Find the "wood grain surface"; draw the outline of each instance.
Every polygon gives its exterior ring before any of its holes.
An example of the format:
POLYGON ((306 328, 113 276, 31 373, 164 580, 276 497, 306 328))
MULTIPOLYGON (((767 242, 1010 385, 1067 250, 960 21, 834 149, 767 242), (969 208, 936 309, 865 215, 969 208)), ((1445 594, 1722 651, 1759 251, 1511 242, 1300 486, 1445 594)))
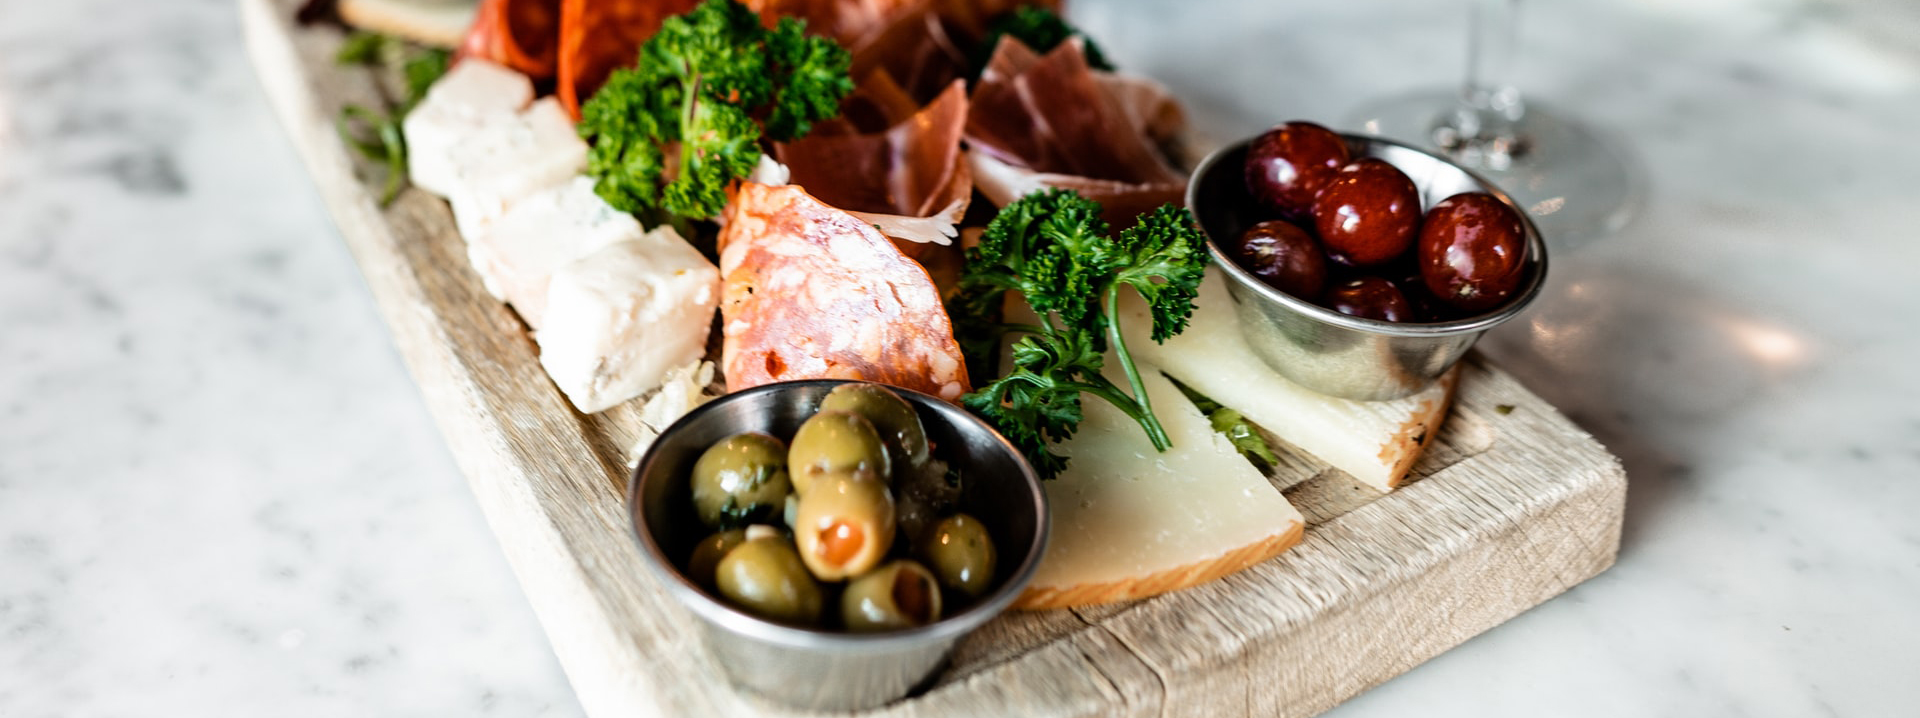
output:
MULTIPOLYGON (((962 641, 948 669, 925 692, 870 713, 881 716, 1311 716, 1380 683, 1606 569, 1617 552, 1626 481, 1618 462, 1592 439, 1501 371, 1473 357, 1463 366, 1452 413, 1401 489, 1384 496, 1297 450, 1287 452, 1273 479, 1309 522, 1302 543, 1278 557, 1211 583, 1146 600, 1091 608, 1008 613, 962 641)), ((578 415, 544 374, 523 323, 481 288, 443 200, 410 188, 385 209, 376 202, 379 169, 358 161, 336 136, 332 120, 344 103, 377 104, 381 96, 370 73, 333 66, 338 29, 293 27, 294 0, 239 0, 249 49, 266 91, 359 264, 410 369, 588 713, 597 717, 784 715, 789 711, 729 687, 705 654, 691 617, 647 576, 631 537, 625 494, 627 450, 638 428, 632 402, 595 416, 578 415)))

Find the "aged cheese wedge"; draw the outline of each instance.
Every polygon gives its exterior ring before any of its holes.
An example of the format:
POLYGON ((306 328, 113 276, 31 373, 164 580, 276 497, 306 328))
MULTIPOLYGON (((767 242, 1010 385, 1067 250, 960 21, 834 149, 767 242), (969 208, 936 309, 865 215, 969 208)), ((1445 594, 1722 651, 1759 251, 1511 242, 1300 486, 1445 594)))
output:
POLYGON ((1458 375, 1455 371, 1424 391, 1402 399, 1377 402, 1352 401, 1319 394, 1282 378, 1255 355, 1240 334, 1231 298, 1217 270, 1210 270, 1201 288, 1188 329, 1160 345, 1148 338, 1150 323, 1144 302, 1131 293, 1123 293, 1122 320, 1130 350, 1137 359, 1151 362, 1185 385, 1235 410, 1278 437, 1383 492, 1398 486, 1444 420, 1458 375))
POLYGON ((1045 486, 1051 506, 1052 528, 1046 555, 1016 606, 1035 609, 1096 604, 1155 595, 1212 580, 1276 555, 1300 541, 1304 526, 1302 515, 1257 471, 1153 365, 1138 362, 1155 412, 1174 444, 1168 452, 1156 453, 1137 423, 1107 403, 1090 398, 1083 402, 1085 418, 1073 439, 1055 445, 1055 450, 1071 458, 1069 469, 1045 486))

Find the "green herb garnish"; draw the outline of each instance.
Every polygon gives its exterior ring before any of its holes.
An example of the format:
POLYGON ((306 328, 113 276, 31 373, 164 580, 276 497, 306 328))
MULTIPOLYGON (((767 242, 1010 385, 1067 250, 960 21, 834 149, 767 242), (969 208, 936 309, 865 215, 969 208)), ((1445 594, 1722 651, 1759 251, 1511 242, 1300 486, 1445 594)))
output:
POLYGON ((363 65, 377 68, 398 67, 404 87, 400 98, 388 100, 389 109, 383 111, 356 104, 345 105, 336 119, 336 129, 346 143, 365 157, 386 167, 386 178, 380 200, 382 206, 389 204, 397 195, 407 174, 407 155, 401 124, 407 114, 422 101, 431 85, 448 70, 451 54, 444 49, 420 48, 376 33, 356 32, 347 39, 335 56, 336 63, 344 65, 363 65))
POLYGON ((1226 437, 1239 452, 1265 470, 1277 465, 1279 460, 1277 455, 1256 426, 1237 411, 1221 404, 1178 381, 1168 378, 1209 420, 1211 428, 1226 437))
POLYGON ((983 72, 1003 37, 1013 37, 1038 53, 1045 54, 1072 37, 1079 37, 1083 44, 1084 55, 1090 68, 1097 70, 1111 71, 1115 69, 1092 39, 1050 10, 1029 5, 999 16, 989 24, 987 33, 977 49, 974 63, 976 76, 983 72))
POLYGON ((587 173, 596 179, 596 192, 616 208, 656 219, 704 219, 718 214, 724 205, 727 184, 752 172, 762 153, 761 140, 787 141, 804 135, 814 122, 836 114, 841 100, 852 90, 849 53, 829 39, 805 37, 803 22, 784 17, 769 31, 753 11, 731 0, 710 0, 686 14, 666 19, 659 32, 640 47, 638 66, 615 71, 604 86, 583 106, 579 132, 592 142, 587 173))
POLYGON ((1129 287, 1146 299, 1152 314, 1152 339, 1158 343, 1184 330, 1208 259, 1202 238, 1187 211, 1168 204, 1141 216, 1137 225, 1113 236, 1100 216, 1101 205, 1070 191, 1055 189, 1034 193, 1007 206, 988 226, 979 245, 968 251, 967 266, 950 309, 964 336, 964 345, 976 351, 995 346, 1005 333, 1024 334, 1012 347, 1013 370, 962 398, 963 405, 986 419, 1023 450, 1040 475, 1051 478, 1065 468, 1067 459, 1048 450, 1047 443, 1069 438, 1083 418, 1079 395, 1088 393, 1108 401, 1139 423, 1155 448, 1164 452, 1171 444, 1153 409, 1115 318, 1121 290, 1129 287), (1037 325, 997 324, 994 317, 1007 291, 1017 291, 1040 318, 1037 325), (1102 375, 1103 353, 1111 347, 1126 376, 1132 393, 1102 375))

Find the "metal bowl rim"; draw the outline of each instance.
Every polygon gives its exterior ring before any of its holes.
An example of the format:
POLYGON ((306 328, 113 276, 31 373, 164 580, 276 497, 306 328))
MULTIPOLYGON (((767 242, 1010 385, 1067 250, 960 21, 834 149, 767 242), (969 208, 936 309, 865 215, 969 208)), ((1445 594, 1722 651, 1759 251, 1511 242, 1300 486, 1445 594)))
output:
POLYGON ((1050 538, 1050 512, 1046 494, 1039 478, 1020 451, 991 426, 961 408, 931 395, 897 386, 886 386, 911 401, 930 407, 943 417, 964 416, 960 431, 984 431, 998 447, 1014 460, 1036 509, 1036 528, 1026 560, 992 593, 961 612, 920 627, 886 632, 858 633, 804 628, 772 622, 728 605, 691 582, 651 537, 641 505, 642 483, 667 438, 720 405, 762 395, 815 387, 864 382, 855 380, 817 379, 771 383, 727 394, 695 408, 666 428, 646 451, 629 479, 628 504, 631 528, 647 565, 657 574, 663 574, 667 589, 682 603, 711 624, 740 636, 781 646, 815 651, 865 653, 914 649, 958 638, 1005 611, 1033 578, 1050 538))
POLYGON ((1208 249, 1216 264, 1241 287, 1255 292, 1263 298, 1321 323, 1374 334, 1408 337, 1440 337, 1464 335, 1483 331, 1506 321, 1529 305, 1544 284, 1548 263, 1545 243, 1531 217, 1503 190, 1482 176, 1436 153, 1402 142, 1377 136, 1336 133, 1349 144, 1390 146, 1427 157, 1465 174, 1484 191, 1508 206, 1520 217, 1528 240, 1530 277, 1527 284, 1497 308, 1474 316, 1442 322, 1413 323, 1391 322, 1347 315, 1312 303, 1276 289, 1244 270, 1206 229, 1206 223, 1200 220, 1197 199, 1201 181, 1224 157, 1250 145, 1257 135, 1222 147, 1209 154, 1196 168, 1186 190, 1186 204, 1207 240, 1208 249))

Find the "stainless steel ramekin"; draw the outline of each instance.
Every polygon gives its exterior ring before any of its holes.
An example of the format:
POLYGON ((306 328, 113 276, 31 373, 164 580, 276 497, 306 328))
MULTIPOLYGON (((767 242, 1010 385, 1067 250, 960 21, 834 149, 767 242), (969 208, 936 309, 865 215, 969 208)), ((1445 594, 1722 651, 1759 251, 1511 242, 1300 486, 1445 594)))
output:
POLYGON ((1382 400, 1402 397, 1420 391, 1454 365, 1483 333, 1517 314, 1537 295, 1546 275, 1546 247, 1528 214, 1496 186, 1440 156, 1383 138, 1343 134, 1354 159, 1375 156, 1406 172, 1419 190, 1423 211, 1444 198, 1463 192, 1485 192, 1508 204, 1522 219, 1528 242, 1527 277, 1518 291, 1499 307, 1472 317, 1434 323, 1396 323, 1349 316, 1281 292, 1238 266, 1230 247, 1248 226, 1273 217, 1257 207, 1245 186, 1243 165, 1251 138, 1216 151, 1198 166, 1188 185, 1187 204, 1209 240, 1209 250, 1227 278, 1241 330, 1252 349, 1274 370, 1302 386, 1330 395, 1359 400, 1382 400))
POLYGON ((764 385, 728 395, 701 406, 669 427, 645 453, 629 486, 629 502, 636 538, 645 562, 670 593, 699 620, 710 656, 737 685, 782 703, 818 710, 850 710, 876 706, 900 698, 932 678, 959 639, 1006 609, 1028 583, 1044 553, 1049 527, 1046 495, 1031 467, 1011 444, 984 423, 958 407, 927 395, 896 388, 919 412, 937 456, 961 469, 968 486, 959 508, 983 521, 1000 554, 996 588, 962 611, 924 627, 884 633, 858 634, 806 629, 770 622, 739 610, 704 592, 678 569, 697 541, 709 533, 693 515, 689 483, 692 465, 707 447, 732 434, 754 430, 789 438, 839 380, 817 380, 764 385))

